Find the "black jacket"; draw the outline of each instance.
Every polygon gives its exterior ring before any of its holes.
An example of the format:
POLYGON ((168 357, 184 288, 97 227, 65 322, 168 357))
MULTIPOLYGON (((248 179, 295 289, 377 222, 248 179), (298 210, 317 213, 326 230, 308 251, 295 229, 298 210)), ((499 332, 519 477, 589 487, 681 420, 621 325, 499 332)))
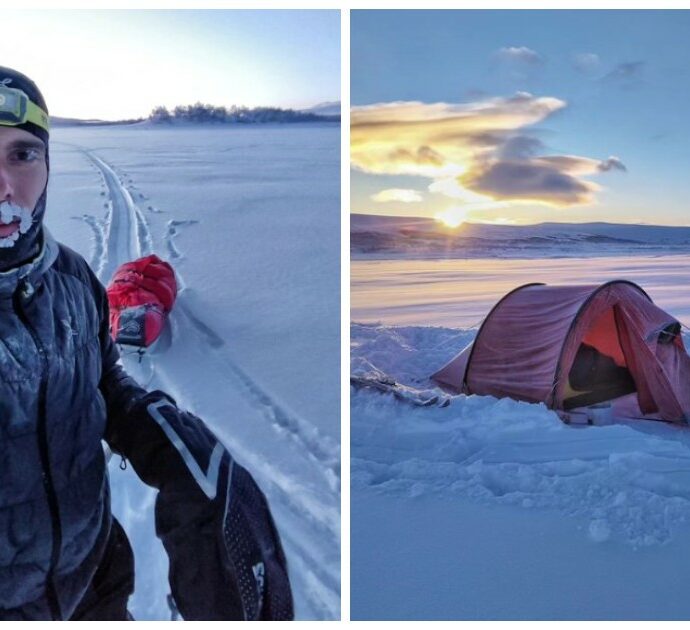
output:
POLYGON ((119 353, 108 331, 108 308, 106 292, 81 256, 54 241, 45 228, 41 256, 30 264, 0 276, 0 619, 69 619, 98 566, 111 525, 109 489, 102 440, 131 463, 142 480, 160 490, 156 504, 156 527, 170 559, 170 583, 179 611, 187 619, 292 618, 293 610, 285 558, 265 497, 248 474, 197 417, 178 409, 174 401, 162 392, 146 392, 118 365, 119 353))

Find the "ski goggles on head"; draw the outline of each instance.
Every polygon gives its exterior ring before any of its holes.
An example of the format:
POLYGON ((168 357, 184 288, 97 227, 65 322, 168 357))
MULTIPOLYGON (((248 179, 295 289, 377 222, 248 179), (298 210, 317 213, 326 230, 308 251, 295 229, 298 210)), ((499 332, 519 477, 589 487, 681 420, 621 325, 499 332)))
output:
POLYGON ((15 88, 10 88, 4 85, 0 85, 0 125, 7 126, 17 126, 28 122, 36 125, 46 131, 49 131, 49 121, 47 113, 37 105, 31 101, 23 91, 15 88))

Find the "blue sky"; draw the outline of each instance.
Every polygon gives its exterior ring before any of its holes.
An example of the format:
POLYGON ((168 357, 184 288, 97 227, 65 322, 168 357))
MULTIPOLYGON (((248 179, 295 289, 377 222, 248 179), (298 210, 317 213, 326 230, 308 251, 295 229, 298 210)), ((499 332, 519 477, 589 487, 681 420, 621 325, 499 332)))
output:
POLYGON ((359 157, 353 158, 352 211, 429 217, 449 210, 466 219, 518 223, 602 220, 690 225, 690 114, 690 11, 353 11, 351 15, 351 100, 353 106, 418 101, 415 109, 385 105, 353 113, 353 133, 359 129, 359 157), (395 164, 371 150, 383 144, 388 150, 409 156, 421 146, 433 149, 437 164, 454 160, 458 171, 414 169, 408 160, 395 164), (438 133, 419 120, 429 116, 472 117, 475 131, 469 134, 467 124, 449 130, 458 144, 451 146, 448 136, 437 146, 438 133), (399 147, 400 128, 389 124, 390 139, 380 130, 381 116, 398 117, 414 118, 419 129, 406 145, 399 147), (479 133, 495 132, 505 121, 501 137, 477 150, 479 133), (454 179, 463 188, 452 197, 438 192, 454 179), (442 113, 428 107, 436 102, 450 104, 442 113), (517 135, 524 150, 516 153, 512 143, 517 135), (461 151, 460 143, 471 142, 474 148, 461 151), (522 118, 513 117, 515 107, 521 108, 522 118))
POLYGON ((147 115, 156 104, 171 107, 202 101, 216 105, 278 106, 299 108, 340 99, 340 11, 224 10, 155 10, 135 11, 35 10, 3 10, 0 43, 0 64, 18 69, 33 78, 44 93, 52 115, 85 118, 119 119, 147 115))

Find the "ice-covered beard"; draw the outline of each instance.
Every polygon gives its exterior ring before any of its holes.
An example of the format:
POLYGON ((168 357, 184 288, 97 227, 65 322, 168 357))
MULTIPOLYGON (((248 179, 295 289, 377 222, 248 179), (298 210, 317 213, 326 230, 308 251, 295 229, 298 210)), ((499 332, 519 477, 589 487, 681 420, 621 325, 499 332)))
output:
POLYGON ((0 204, 0 230, 2 230, 1 226, 13 223, 18 222, 18 228, 9 235, 4 237, 0 236, 0 248, 9 248, 13 247, 21 235, 28 232, 33 222, 32 211, 26 208, 10 202, 5 202, 0 204))

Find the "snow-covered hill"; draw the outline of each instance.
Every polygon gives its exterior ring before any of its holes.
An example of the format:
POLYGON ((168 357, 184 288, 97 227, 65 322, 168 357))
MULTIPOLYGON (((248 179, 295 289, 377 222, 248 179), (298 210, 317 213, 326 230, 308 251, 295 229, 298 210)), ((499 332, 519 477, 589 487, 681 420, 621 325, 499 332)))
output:
POLYGON ((341 105, 340 101, 330 101, 328 102, 323 102, 301 111, 314 114, 321 116, 341 116, 341 105))
POLYGON ((534 225, 507 225, 467 223, 451 230, 433 219, 424 218, 353 214, 351 218, 351 251, 353 258, 477 258, 490 257, 499 258, 621 255, 625 253, 657 254, 686 253, 690 250, 690 227, 597 223, 568 224, 564 223, 545 223, 534 225))

